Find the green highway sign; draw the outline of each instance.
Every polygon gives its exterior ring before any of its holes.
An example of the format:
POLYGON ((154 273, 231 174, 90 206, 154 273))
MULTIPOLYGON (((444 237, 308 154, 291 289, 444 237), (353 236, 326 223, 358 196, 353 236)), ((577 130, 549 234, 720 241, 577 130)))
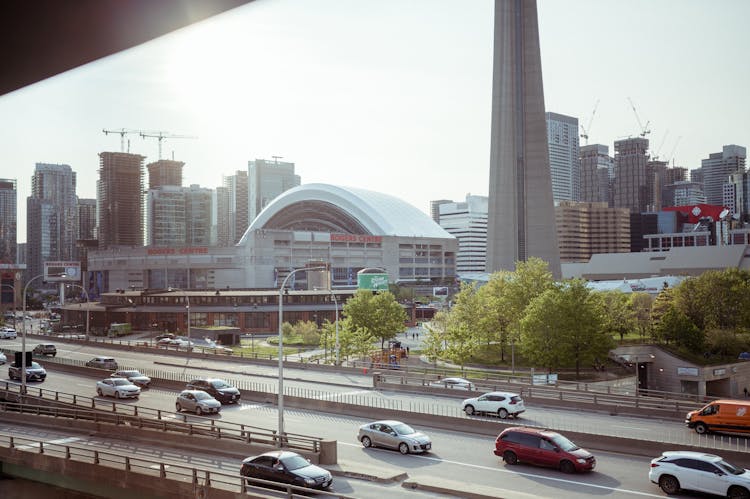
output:
POLYGON ((389 290, 389 283, 388 274, 384 273, 363 273, 357 275, 357 283, 358 289, 361 289, 374 291, 389 290))

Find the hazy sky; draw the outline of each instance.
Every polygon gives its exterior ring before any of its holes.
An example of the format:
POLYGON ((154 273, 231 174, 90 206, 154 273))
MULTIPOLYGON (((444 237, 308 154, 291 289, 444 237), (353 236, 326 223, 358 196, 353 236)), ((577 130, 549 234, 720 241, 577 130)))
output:
MULTIPOLYGON (((198 136, 194 139, 163 140, 163 156, 185 161, 184 183, 213 188, 221 184, 222 176, 246 169, 248 160, 276 155, 294 163, 303 183, 322 182, 370 189, 395 195, 428 213, 430 199, 463 200, 468 193, 487 195, 491 99, 493 0, 260 0, 132 49, 0 97, 0 177, 18 179, 18 242, 26 241, 25 207, 36 162, 68 164, 78 173, 78 197, 95 199, 99 152, 120 150, 120 135, 105 135, 101 129, 139 129, 198 136)), ((651 148, 680 166, 698 168, 701 159, 729 144, 749 145, 748 63, 750 2, 739 0, 538 0, 546 110, 575 116, 586 126, 599 99, 588 142, 612 145, 616 139, 641 133, 627 97, 631 98, 644 125, 649 121, 651 148)), ((157 141, 130 134, 130 152, 147 155, 146 163, 157 160, 157 141)))

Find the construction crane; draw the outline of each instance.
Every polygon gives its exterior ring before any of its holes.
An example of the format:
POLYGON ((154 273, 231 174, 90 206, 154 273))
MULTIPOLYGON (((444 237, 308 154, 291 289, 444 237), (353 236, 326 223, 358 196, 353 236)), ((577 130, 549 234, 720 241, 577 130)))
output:
POLYGON ((639 135, 642 137, 644 137, 652 131, 648 127, 651 121, 647 121, 645 127, 642 123, 638 114, 635 106, 631 98, 628 96, 628 100, 634 113, 639 126, 641 131, 639 135))
POLYGON ((140 132, 140 136, 143 138, 151 137, 149 138, 156 138, 158 141, 158 159, 161 160, 162 158, 162 143, 163 139, 174 139, 178 138, 183 139, 196 139, 199 137, 187 135, 180 135, 170 134, 167 132, 159 131, 157 132, 140 132))
POLYGON ((600 99, 597 99, 595 105, 588 123, 586 127, 579 125, 583 133, 579 134, 581 138, 585 139, 585 145, 588 145, 589 134, 594 117, 599 105, 600 99))
POLYGON ((113 134, 119 134, 121 141, 121 152, 125 152, 124 141, 124 136, 127 134, 139 134, 144 132, 140 130, 135 130, 122 128, 120 129, 112 130, 104 129, 102 130, 105 135, 113 134))
POLYGON ((650 159, 655 160, 655 161, 659 159, 661 150, 663 147, 669 134, 669 130, 667 130, 663 138, 658 147, 655 151, 655 155, 650 159))
POLYGON ((667 160, 668 164, 671 160, 672 162, 672 166, 674 166, 674 155, 678 145, 679 145, 680 141, 682 138, 682 136, 678 136, 672 149, 670 152, 669 157, 668 155, 667 160))

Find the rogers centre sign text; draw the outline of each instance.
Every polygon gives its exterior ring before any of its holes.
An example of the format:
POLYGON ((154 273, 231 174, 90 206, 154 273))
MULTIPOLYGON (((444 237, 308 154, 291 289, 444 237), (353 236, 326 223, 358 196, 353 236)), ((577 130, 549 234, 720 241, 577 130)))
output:
POLYGON ((147 255, 173 255, 177 254, 181 255, 194 254, 208 254, 208 247, 183 247, 179 248, 161 247, 154 248, 147 248, 147 255))
POLYGON ((382 243, 382 236, 365 235, 347 234, 330 234, 331 241, 340 242, 347 242, 370 243, 382 243))

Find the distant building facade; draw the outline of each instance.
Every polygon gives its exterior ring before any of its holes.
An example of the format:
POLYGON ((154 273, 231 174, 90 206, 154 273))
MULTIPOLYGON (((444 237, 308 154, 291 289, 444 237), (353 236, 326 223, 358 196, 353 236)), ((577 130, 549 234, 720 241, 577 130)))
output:
POLYGON ((16 179, 0 179, 0 263, 4 263, 13 264, 17 263, 17 184, 16 179))
POLYGON ((613 207, 618 208, 627 208, 636 213, 648 211, 653 200, 653 175, 646 166, 649 160, 647 153, 649 143, 648 139, 638 137, 620 140, 615 142, 615 175, 613 183, 613 207))
POLYGON ((706 198, 706 203, 712 205, 723 205, 724 199, 723 185, 728 181, 730 175, 737 172, 744 172, 746 167, 746 148, 738 145, 724 145, 721 152, 709 154, 709 158, 701 160, 701 164, 700 173, 704 187, 704 191, 706 198))
POLYGON ((484 272, 486 265, 487 226, 488 200, 487 196, 467 195, 465 202, 442 202, 439 206, 439 225, 458 240, 458 251, 456 261, 456 272, 460 274, 468 272, 484 272))
POLYGON ((735 172, 729 176, 728 182, 724 186, 724 200, 723 205, 729 209, 733 218, 742 223, 746 223, 750 222, 750 172, 735 172))
POLYGON ((163 186, 182 186, 182 172, 185 162, 163 159, 147 164, 147 166, 149 180, 148 189, 156 189, 163 186))
POLYGON ((113 246, 144 246, 144 198, 143 165, 145 157, 140 155, 120 152, 100 152, 99 179, 97 183, 97 203, 99 248, 103 249, 113 246))
POLYGON ((277 159, 270 161, 261 159, 248 162, 248 178, 249 210, 248 221, 252 222, 263 209, 274 199, 282 193, 301 184, 300 176, 295 174, 295 164, 290 162, 282 162, 277 159))
POLYGON ((226 202, 227 206, 229 238, 232 244, 236 244, 241 238, 249 225, 249 202, 248 179, 248 172, 239 170, 233 175, 224 177, 223 185, 226 189, 226 202))
POLYGON ((621 253, 630 251, 630 215, 629 210, 622 208, 611 208, 604 202, 595 203, 567 201, 560 201, 555 208, 556 222, 561 262, 586 262, 594 253, 621 253))
POLYGON ((611 206, 611 186, 614 173, 613 159, 609 154, 609 146, 601 144, 588 145, 580 146, 580 165, 581 191, 580 200, 586 202, 604 202, 611 206))
POLYGON ((546 116, 548 146, 553 199, 555 202, 564 200, 575 201, 581 200, 581 174, 579 143, 579 127, 577 118, 547 111, 546 116))

